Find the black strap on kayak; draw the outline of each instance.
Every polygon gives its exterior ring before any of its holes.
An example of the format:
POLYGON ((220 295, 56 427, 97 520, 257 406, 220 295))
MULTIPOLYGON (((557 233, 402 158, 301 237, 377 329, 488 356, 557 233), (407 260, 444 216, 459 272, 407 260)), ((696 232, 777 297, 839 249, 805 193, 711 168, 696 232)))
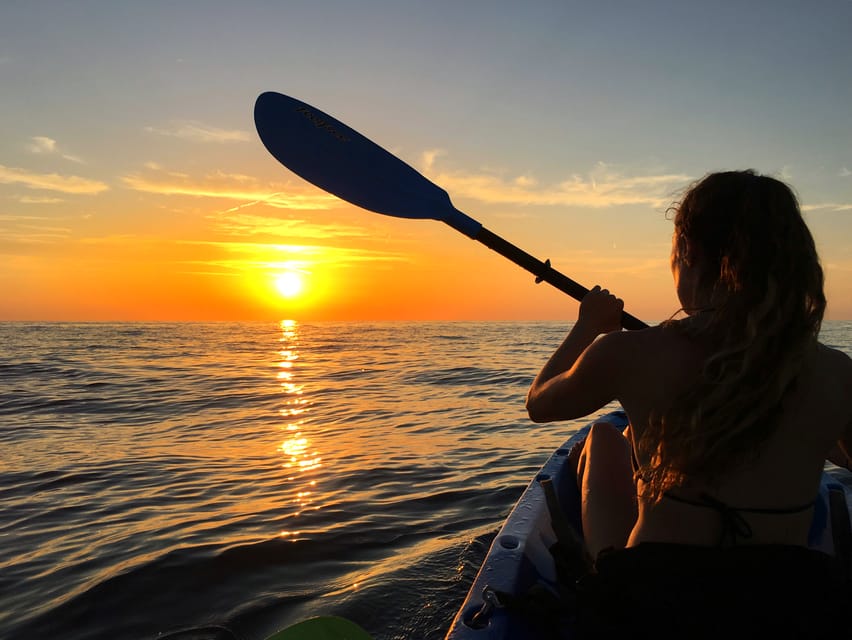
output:
POLYGON ((490 586, 486 586, 482 591, 483 606, 468 620, 464 621, 467 626, 474 629, 482 629, 487 626, 494 609, 503 607, 504 605, 499 593, 490 586))
POLYGON ((828 491, 829 508, 831 519, 833 544, 835 555, 839 563, 843 579, 848 583, 852 583, 852 527, 845 492, 842 486, 835 486, 831 485, 828 491))
POLYGON ((545 494, 546 502, 551 519, 551 524, 558 541, 549 549, 556 559, 557 572, 561 582, 568 584, 573 584, 581 577, 593 572, 594 568, 593 560, 587 550, 584 542, 561 508, 551 478, 545 478, 539 482, 545 494))
POLYGON ((517 595, 497 590, 487 586, 482 593, 484 604, 471 618, 465 621, 465 625, 474 629, 484 629, 488 624, 495 609, 506 609, 518 614, 536 631, 536 637, 542 640, 561 638, 565 627, 567 607, 565 599, 543 584, 535 583, 525 592, 517 595))

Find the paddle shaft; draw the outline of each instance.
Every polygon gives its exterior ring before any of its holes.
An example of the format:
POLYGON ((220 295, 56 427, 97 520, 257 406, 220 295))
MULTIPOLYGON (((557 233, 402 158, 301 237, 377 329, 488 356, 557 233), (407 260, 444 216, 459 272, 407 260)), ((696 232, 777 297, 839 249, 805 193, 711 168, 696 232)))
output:
MULTIPOLYGON (((473 238, 536 276, 536 282, 545 281, 580 302, 589 290, 550 266, 549 261, 543 262, 485 228, 483 226, 473 238)), ((647 328, 647 324, 623 310, 621 323, 623 328, 633 330, 647 328)))

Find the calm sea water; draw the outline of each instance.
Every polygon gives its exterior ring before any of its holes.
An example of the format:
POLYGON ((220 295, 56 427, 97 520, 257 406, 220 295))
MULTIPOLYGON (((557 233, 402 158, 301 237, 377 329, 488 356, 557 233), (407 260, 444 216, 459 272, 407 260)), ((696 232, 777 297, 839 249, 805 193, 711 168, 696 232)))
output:
MULTIPOLYGON (((536 427, 527 420, 522 401, 530 381, 562 337, 566 327, 553 323, 281 324, 0 324, 0 638, 155 638, 162 632, 195 625, 224 624, 247 640, 258 639, 310 615, 341 615, 360 623, 378 639, 442 639, 502 519, 546 456, 587 420, 536 427)), ((827 323, 822 339, 852 355, 852 323, 827 323)))

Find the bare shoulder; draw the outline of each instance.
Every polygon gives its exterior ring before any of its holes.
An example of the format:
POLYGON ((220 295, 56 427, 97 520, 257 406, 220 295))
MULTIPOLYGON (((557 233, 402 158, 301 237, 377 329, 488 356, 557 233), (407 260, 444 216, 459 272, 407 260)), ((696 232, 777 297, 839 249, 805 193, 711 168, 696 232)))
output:
POLYGON ((632 390, 641 396, 655 395, 662 389, 672 389, 680 386, 680 381, 686 381, 699 371, 703 355, 696 345, 670 326, 655 326, 646 329, 612 333, 601 337, 594 345, 599 355, 603 360, 610 361, 617 358, 619 386, 628 392, 632 390))
POLYGON ((617 331, 600 336, 588 350, 602 358, 615 357, 625 363, 631 362, 651 351, 659 350, 661 344, 659 327, 650 327, 642 330, 617 331))
POLYGON ((820 342, 821 343, 817 343, 818 353, 820 357, 829 358, 838 363, 846 363, 840 366, 847 366, 852 367, 852 359, 845 353, 836 348, 830 347, 820 342))
POLYGON ((601 336, 600 340, 623 346, 634 348, 640 348, 652 345, 658 345, 662 342, 669 341, 673 339, 675 333, 669 328, 663 325, 659 325, 648 327, 643 329, 618 331, 601 336))
POLYGON ((818 343, 812 366, 807 368, 806 378, 812 405, 811 409, 817 415, 823 415, 825 424, 838 424, 845 425, 847 439, 852 437, 852 405, 849 401, 852 396, 852 358, 840 350, 818 343))
POLYGON ((852 397, 852 359, 846 353, 819 343, 817 351, 816 364, 816 376, 826 390, 834 396, 836 400, 844 404, 848 404, 848 399, 852 397))
POLYGON ((818 342, 817 347, 817 356, 816 360, 818 368, 824 373, 828 374, 836 378, 845 386, 852 389, 852 359, 846 353, 818 342))
POLYGON ((645 362, 649 360, 663 361, 670 365, 675 361, 679 361, 685 358, 692 359, 698 350, 697 346, 674 328, 664 325, 659 325, 640 330, 617 332, 603 336, 600 340, 605 348, 613 349, 626 356, 640 359, 645 362))

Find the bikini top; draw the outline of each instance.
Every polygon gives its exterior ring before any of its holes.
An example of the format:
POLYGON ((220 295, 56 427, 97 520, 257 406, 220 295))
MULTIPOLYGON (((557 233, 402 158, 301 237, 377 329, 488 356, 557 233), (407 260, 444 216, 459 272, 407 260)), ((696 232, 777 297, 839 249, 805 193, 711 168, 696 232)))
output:
POLYGON ((663 493, 663 497, 684 504, 714 510, 719 514, 722 527, 719 540, 717 546, 722 547, 736 545, 738 539, 750 539, 753 534, 752 528, 743 515, 745 513, 771 515, 780 515, 801 513, 815 506, 816 500, 797 506, 786 508, 755 508, 733 507, 718 499, 706 493, 701 493, 696 500, 684 498, 667 491, 663 493))
MULTIPOLYGON (((748 539, 752 537, 753 533, 751 526, 741 514, 745 513, 771 515, 784 515, 804 512, 815 506, 817 499, 802 505, 786 508, 755 508, 733 507, 722 501, 704 492, 700 493, 697 499, 688 499, 674 494, 669 491, 665 491, 662 497, 681 503, 702 508, 712 509, 719 514, 722 526, 719 540, 717 546, 722 547, 735 545, 738 539, 748 539)), ((635 452, 631 446, 631 461, 634 472, 637 472, 640 466, 635 452)))

